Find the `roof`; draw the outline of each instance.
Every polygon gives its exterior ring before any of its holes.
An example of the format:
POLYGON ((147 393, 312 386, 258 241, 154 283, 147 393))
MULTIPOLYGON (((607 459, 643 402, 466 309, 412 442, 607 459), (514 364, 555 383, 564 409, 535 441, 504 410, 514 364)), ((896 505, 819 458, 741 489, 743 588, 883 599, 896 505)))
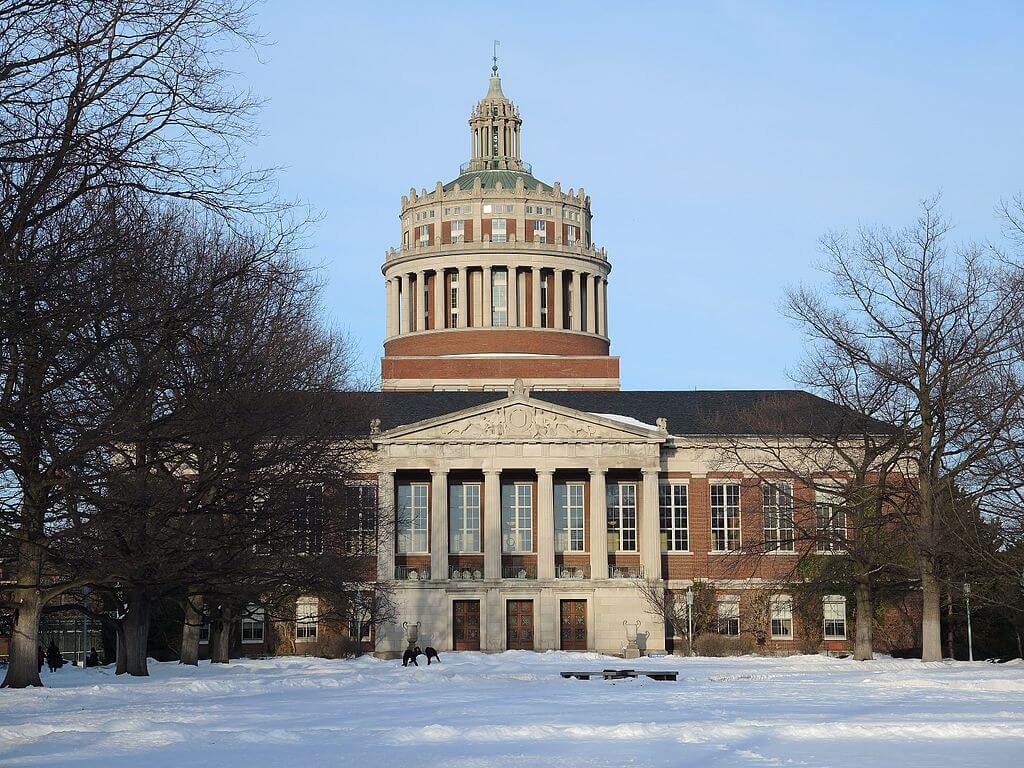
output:
MULTIPOLYGON (((590 413, 629 417, 645 424, 654 424, 658 418, 666 417, 670 435, 754 434, 845 434, 875 426, 879 432, 889 431, 889 427, 815 395, 797 390, 731 390, 727 391, 533 391, 530 398, 590 413)), ((360 406, 369 406, 361 418, 366 422, 375 415, 381 419, 381 429, 387 430, 504 399, 505 392, 381 392, 359 394, 360 406)))
POLYGON ((488 169, 462 173, 459 177, 444 185, 444 191, 451 191, 457 183, 461 190, 470 190, 474 187, 475 179, 480 178, 482 189, 496 189, 499 181, 505 190, 515 189, 517 181, 521 177, 527 190, 535 190, 550 191, 554 188, 540 181, 525 171, 501 170, 488 169))

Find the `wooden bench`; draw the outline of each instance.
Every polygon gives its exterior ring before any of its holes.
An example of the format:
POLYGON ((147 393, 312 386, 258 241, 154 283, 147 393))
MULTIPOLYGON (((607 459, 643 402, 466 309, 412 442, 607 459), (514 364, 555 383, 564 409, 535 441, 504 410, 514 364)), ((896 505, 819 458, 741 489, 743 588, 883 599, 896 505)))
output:
POLYGON ((599 671, 582 671, 574 672, 568 671, 559 673, 561 677, 568 679, 572 678, 584 680, 588 680, 595 676, 607 680, 630 679, 642 676, 659 681, 676 681, 679 673, 673 670, 649 670, 617 669, 606 669, 599 671))

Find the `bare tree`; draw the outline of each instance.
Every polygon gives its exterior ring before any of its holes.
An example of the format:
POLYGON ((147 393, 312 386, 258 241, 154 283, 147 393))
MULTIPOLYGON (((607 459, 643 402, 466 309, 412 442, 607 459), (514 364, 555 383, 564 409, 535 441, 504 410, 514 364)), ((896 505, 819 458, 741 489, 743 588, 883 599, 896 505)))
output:
MULTIPOLYGON (((988 250, 973 245, 951 250, 947 245, 950 226, 939 214, 936 200, 925 201, 915 226, 901 230, 863 229, 855 237, 833 234, 823 240, 826 261, 822 268, 829 282, 823 293, 804 287, 789 292, 786 311, 805 330, 814 354, 834 360, 833 368, 868 372, 886 397, 886 420, 909 439, 906 452, 913 481, 907 488, 906 502, 892 509, 903 514, 916 548, 922 601, 922 659, 929 662, 942 659, 940 619, 942 587, 936 567, 944 535, 942 507, 959 499, 984 499, 997 478, 985 469, 987 462, 1002 451, 1006 433, 1019 414, 1022 392, 1019 370, 1019 340, 1024 294, 1017 289, 1020 274, 997 261, 988 250)), ((805 383, 829 390, 829 382, 814 379, 805 383)))
POLYGON ((80 533, 76 512, 85 462, 117 433, 128 411, 139 406, 136 392, 106 414, 93 407, 85 370, 111 345, 142 331, 126 312, 120 290, 136 278, 138 265, 118 260, 109 234, 122 210, 150 196, 188 199, 225 214, 264 211, 267 173, 242 170, 236 142, 246 137, 253 98, 232 91, 217 59, 225 47, 256 42, 247 25, 247 0, 132 0, 114 3, 77 0, 46 2, 9 3, 0 8, 0 259, 3 288, 0 333, 0 465, 5 481, 1 535, 13 559, 14 585, 7 605, 13 614, 12 658, 3 684, 16 687, 40 684, 35 662, 39 616, 45 605, 62 591, 80 586, 82 579, 57 579, 49 557, 80 533))

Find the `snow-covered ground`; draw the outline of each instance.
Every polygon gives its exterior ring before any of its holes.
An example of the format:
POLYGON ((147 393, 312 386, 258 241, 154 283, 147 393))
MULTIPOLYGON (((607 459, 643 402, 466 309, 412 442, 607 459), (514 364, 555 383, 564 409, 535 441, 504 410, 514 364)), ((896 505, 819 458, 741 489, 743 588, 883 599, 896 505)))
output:
POLYGON ((0 766, 110 766, 251 768, 257 765, 293 768, 443 766, 803 766, 1014 766, 1024 764, 1024 664, 932 664, 888 659, 865 663, 819 657, 710 659, 643 659, 633 667, 679 669, 679 682, 562 680, 558 671, 630 665, 594 654, 507 652, 499 655, 443 654, 442 664, 403 669, 398 661, 287 658, 191 668, 153 662, 150 679, 115 678, 111 669, 44 671, 45 689, 0 691, 0 766))

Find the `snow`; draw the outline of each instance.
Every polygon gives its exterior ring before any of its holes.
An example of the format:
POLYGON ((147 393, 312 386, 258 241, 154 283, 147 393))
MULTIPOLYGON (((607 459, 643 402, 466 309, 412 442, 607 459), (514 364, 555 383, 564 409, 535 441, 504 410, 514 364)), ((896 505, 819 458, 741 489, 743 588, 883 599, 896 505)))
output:
POLYGON ((864 663, 813 656, 783 658, 687 659, 672 657, 625 662, 596 654, 510 651, 499 655, 442 653, 442 664, 403 669, 398 661, 295 658, 233 661, 230 665, 189 667, 152 662, 150 678, 116 678, 110 668, 43 671, 46 688, 0 692, 0 766, 113 766, 250 768, 254 766, 456 766, 463 768, 530 766, 868 766, 1018 765, 1024 744, 1024 664, 938 663, 885 659, 864 663), (678 682, 562 680, 557 672, 616 667, 679 669, 678 682))
POLYGON ((591 413, 591 415, 614 421, 631 426, 656 431, 660 430, 656 425, 648 424, 632 417, 617 414, 595 413, 591 413))

